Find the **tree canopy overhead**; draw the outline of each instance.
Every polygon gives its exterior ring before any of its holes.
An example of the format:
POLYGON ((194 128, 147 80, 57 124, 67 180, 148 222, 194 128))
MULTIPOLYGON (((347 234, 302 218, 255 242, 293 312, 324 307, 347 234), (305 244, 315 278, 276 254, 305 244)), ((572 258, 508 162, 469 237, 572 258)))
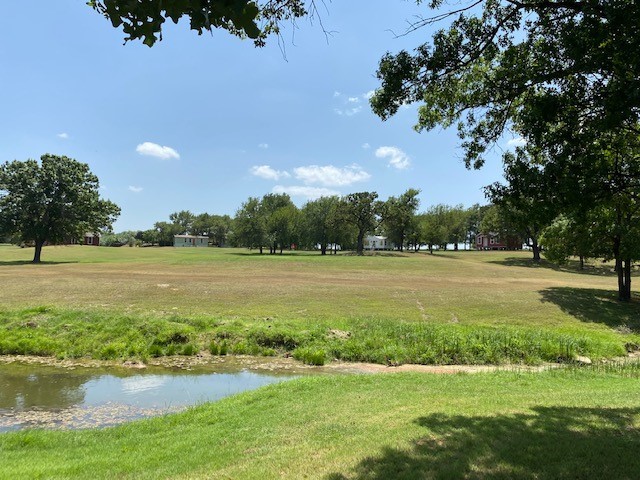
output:
MULTIPOLYGON (((637 47, 640 21, 640 6, 637 1, 619 0, 471 0, 448 12, 419 20, 412 25, 412 30, 447 20, 452 23, 434 34, 431 42, 422 44, 412 52, 387 53, 379 63, 378 77, 383 82, 371 101, 374 112, 386 120, 406 103, 422 102, 415 128, 419 131, 457 125, 468 166, 480 167, 483 163, 485 153, 511 125, 528 140, 538 145, 555 145, 565 153, 587 143, 599 132, 620 129, 636 130, 640 116, 640 51, 637 47)), ((447 8, 447 1, 432 0, 427 3, 432 8, 447 8)))
POLYGON ((162 28, 167 19, 177 24, 182 17, 188 17, 190 24, 190 28, 200 35, 205 31, 212 32, 217 27, 239 37, 253 39, 255 46, 263 46, 267 37, 280 32, 281 22, 302 17, 315 10, 314 1, 296 0, 149 0, 142 1, 120 0, 91 0, 86 3, 111 22, 114 27, 121 28, 125 34, 125 41, 140 40, 146 45, 152 47, 156 41, 162 40, 162 28))
POLYGON ((22 241, 35 243, 34 263, 39 263, 42 248, 45 243, 60 243, 80 236, 88 231, 95 232, 110 227, 120 213, 119 207, 109 201, 100 199, 98 178, 90 171, 88 165, 67 157, 46 154, 41 157, 41 161, 32 160, 8 162, 0 165, 0 232, 19 236, 22 241))

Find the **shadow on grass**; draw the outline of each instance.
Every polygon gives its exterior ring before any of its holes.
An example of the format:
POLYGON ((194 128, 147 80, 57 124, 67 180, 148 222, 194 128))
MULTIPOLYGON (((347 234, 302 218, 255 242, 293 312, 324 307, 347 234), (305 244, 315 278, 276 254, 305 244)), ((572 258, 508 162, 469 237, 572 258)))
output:
POLYGON ((67 264, 71 264, 80 263, 77 261, 48 261, 44 260, 39 263, 35 264, 30 260, 14 260, 12 261, 0 261, 0 267, 5 266, 31 265, 52 265, 67 264))
POLYGON ((426 430, 423 436, 406 449, 386 448, 378 455, 363 459, 350 474, 335 473, 328 476, 326 480, 366 479, 371 480, 401 479, 405 480, 430 478, 445 479, 471 478, 520 479, 636 479, 640 470, 640 431, 637 426, 640 409, 618 408, 535 407, 532 413, 481 417, 437 414, 417 419, 416 423, 426 430))
POLYGON ((556 304, 561 310, 583 322, 596 323, 601 323, 615 329, 627 329, 640 332, 640 295, 633 293, 632 302, 620 302, 616 291, 611 290, 591 289, 567 287, 551 287, 541 291, 541 301, 556 304))
POLYGON ((585 275, 604 276, 616 277, 616 273, 612 265, 598 264, 597 265, 589 264, 585 265, 583 270, 579 270, 579 262, 576 260, 570 260, 565 266, 560 266, 543 259, 538 263, 534 262, 532 258, 510 257, 501 260, 492 260, 488 262, 498 265, 548 269, 558 271, 585 275))

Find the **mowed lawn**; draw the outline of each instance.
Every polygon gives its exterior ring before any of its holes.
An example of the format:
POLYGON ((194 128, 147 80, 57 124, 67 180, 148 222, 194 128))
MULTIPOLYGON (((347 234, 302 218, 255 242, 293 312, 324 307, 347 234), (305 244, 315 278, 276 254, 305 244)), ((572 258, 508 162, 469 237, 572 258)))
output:
POLYGON ((348 254, 322 256, 315 252, 287 252, 283 255, 263 255, 243 249, 114 248, 83 246, 45 247, 42 265, 30 265, 33 249, 0 245, 0 281, 2 285, 2 305, 5 319, 21 310, 44 306, 63 311, 90 312, 103 318, 122 316, 171 319, 206 318, 218 325, 236 322, 245 326, 285 324, 294 329, 311 328, 318 325, 331 329, 352 330, 354 323, 391 322, 433 325, 538 329, 617 342, 621 345, 636 345, 640 328, 640 309, 636 298, 629 305, 616 301, 616 279, 609 266, 592 265, 585 272, 532 265, 529 252, 439 252, 435 254, 382 252, 361 257, 348 254))

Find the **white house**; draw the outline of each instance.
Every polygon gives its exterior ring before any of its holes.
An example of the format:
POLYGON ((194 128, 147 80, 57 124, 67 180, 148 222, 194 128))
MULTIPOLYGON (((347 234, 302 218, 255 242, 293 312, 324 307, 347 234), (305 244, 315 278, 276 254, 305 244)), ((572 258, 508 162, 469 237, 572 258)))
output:
POLYGON ((374 250, 388 250, 393 248, 393 245, 385 236, 369 235, 365 237, 363 242, 365 249, 374 250))
POLYGON ((208 236, 182 235, 174 235, 174 247, 208 247, 208 243, 209 239, 208 236))

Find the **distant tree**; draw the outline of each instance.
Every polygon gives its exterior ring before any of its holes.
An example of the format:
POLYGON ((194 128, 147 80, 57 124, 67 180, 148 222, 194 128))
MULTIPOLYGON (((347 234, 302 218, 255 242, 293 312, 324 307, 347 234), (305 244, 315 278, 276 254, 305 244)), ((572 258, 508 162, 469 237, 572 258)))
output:
POLYGON ((177 234, 180 235, 193 234, 193 228, 196 217, 194 214, 187 210, 183 210, 181 211, 172 213, 169 217, 170 220, 176 228, 177 234))
POLYGON ((374 232, 377 226, 376 209, 376 200, 379 195, 375 192, 359 192, 349 194, 343 198, 343 202, 341 202, 341 208, 345 217, 357 231, 356 242, 356 251, 358 255, 364 255, 364 237, 367 232, 374 232))
POLYGON ((259 199, 255 197, 250 197, 241 207, 236 213, 234 224, 235 226, 235 240, 237 244, 252 249, 257 247, 262 255, 264 247, 266 240, 266 230, 265 219, 261 211, 261 204, 259 199))
POLYGON ((159 233, 157 229, 151 229, 143 231, 140 239, 143 243, 144 244, 155 245, 159 243, 159 233))
POLYGON ((90 0, 87 4, 110 21, 114 28, 121 27, 126 36, 124 41, 142 39, 144 44, 150 47, 157 41, 162 39, 162 27, 167 19, 177 24, 182 17, 188 18, 191 30, 197 31, 200 36, 205 31, 213 32, 216 28, 225 30, 231 34, 243 38, 247 37, 253 40, 256 46, 263 46, 267 37, 272 34, 279 34, 281 21, 297 19, 309 13, 304 3, 310 4, 311 13, 315 11, 314 2, 301 0, 267 0, 263 1, 245 0, 148 0, 141 1, 120 0, 90 0))
POLYGON ((206 236, 210 237, 212 228, 213 221, 212 216, 207 213, 203 213, 194 216, 193 221, 191 227, 191 232, 193 235, 206 236))
POLYGON ((159 246, 172 246, 174 243, 174 236, 177 235, 182 234, 182 230, 181 226, 175 223, 163 222, 156 222, 154 225, 155 230, 157 233, 157 239, 159 246))
POLYGON ((424 243, 425 245, 423 231, 421 227, 425 220, 425 213, 414 215, 412 221, 407 230, 406 235, 407 249, 410 245, 413 248, 414 252, 418 252, 424 243))
POLYGON ((579 266, 580 270, 584 270, 584 263, 586 259, 594 255, 597 248, 595 248, 598 242, 593 236, 594 232, 591 228, 593 224, 589 219, 589 214, 583 214, 578 218, 570 218, 564 215, 557 217, 552 224, 545 228, 541 236, 541 244, 544 245, 544 256, 551 262, 559 265, 563 265, 567 263, 570 257, 575 256, 579 258, 579 266))
POLYGON ((319 244, 321 255, 326 255, 328 245, 334 241, 338 234, 338 225, 337 218, 340 199, 336 196, 323 197, 306 203, 302 208, 301 213, 306 242, 310 246, 314 247, 319 244))
POLYGON ((279 246, 281 254, 284 246, 289 246, 293 236, 296 221, 297 209, 288 194, 267 194, 263 196, 260 205, 260 214, 263 218, 267 240, 269 244, 270 254, 275 254, 279 246))
POLYGON ((132 247, 136 245, 137 241, 136 234, 139 232, 129 231, 122 231, 124 232, 112 233, 106 233, 101 236, 100 241, 100 245, 105 246, 122 246, 127 245, 132 247))
POLYGON ((448 207, 445 217, 447 236, 447 242, 452 243, 456 252, 459 248, 459 244, 465 242, 467 238, 467 230, 469 213, 461 204, 453 207, 448 207))
POLYGON ((486 235, 490 234, 497 235, 504 244, 509 248, 520 248, 524 241, 519 229, 511 223, 512 215, 505 213, 505 208, 500 206, 491 204, 484 209, 481 221, 479 227, 479 232, 486 235))
POLYGON ((556 218, 560 211, 560 201, 557 197, 559 192, 558 181, 551 168, 544 168, 547 159, 531 157, 523 148, 518 148, 515 153, 509 152, 503 155, 505 183, 496 182, 485 189, 486 194, 493 203, 501 207, 500 212, 510 226, 524 239, 526 244, 532 249, 534 262, 540 262, 540 251, 539 238, 541 233, 556 218))
POLYGON ((297 241, 298 209, 293 205, 281 207, 272 212, 267 220, 267 229, 268 235, 272 240, 272 252, 274 255, 279 248, 279 254, 283 254, 283 248, 288 248, 297 241))
POLYGON ((473 204, 467 211, 466 234, 466 241, 471 245, 475 245, 476 241, 476 236, 482 232, 480 227, 485 213, 492 206, 488 205, 473 204))
POLYGON ((390 197, 387 201, 379 203, 379 212, 381 216, 381 224, 385 234, 391 242, 395 244, 400 251, 402 251, 405 243, 408 232, 413 228, 415 221, 415 215, 420 203, 418 197, 420 191, 416 189, 411 188, 398 197, 390 197))
POLYGON ((430 254, 433 254, 433 247, 446 244, 448 235, 446 226, 448 210, 448 206, 440 204, 430 208, 419 217, 420 221, 419 226, 421 233, 421 238, 428 247, 430 254))
POLYGON ((99 198, 99 179, 90 171, 88 165, 67 157, 45 154, 40 160, 14 161, 5 163, 0 166, 0 231, 5 235, 17 235, 23 242, 33 242, 35 246, 33 263, 39 263, 41 259, 41 251, 45 243, 58 243, 82 236, 87 231, 96 232, 104 229, 108 230, 121 211, 114 203, 99 198))
POLYGON ((209 234, 213 244, 222 247, 226 246, 227 240, 231 230, 232 220, 229 215, 211 215, 211 226, 209 234))

